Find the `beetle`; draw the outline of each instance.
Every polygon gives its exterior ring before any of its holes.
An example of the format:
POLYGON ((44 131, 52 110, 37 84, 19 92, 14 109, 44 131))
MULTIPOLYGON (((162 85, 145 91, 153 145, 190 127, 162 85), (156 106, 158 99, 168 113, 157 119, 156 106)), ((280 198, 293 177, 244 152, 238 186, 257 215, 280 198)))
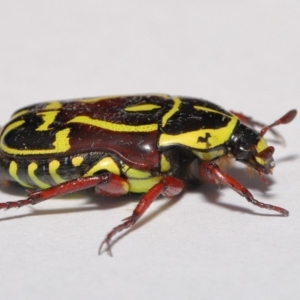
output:
POLYGON ((18 208, 29 204, 33 205, 53 197, 93 187, 96 193, 103 196, 121 196, 131 192, 143 194, 132 214, 108 233, 101 245, 99 252, 106 243, 109 254, 111 238, 117 233, 134 225, 156 198, 161 195, 171 198, 179 194, 190 184, 205 182, 227 185, 254 205, 278 212, 284 216, 288 216, 288 211, 280 207, 260 202, 253 197, 249 190, 221 168, 219 161, 225 157, 231 157, 257 171, 261 178, 265 175, 270 174, 275 165, 273 158, 274 147, 267 145, 264 135, 268 130, 278 136, 273 127, 280 124, 286 124, 292 121, 298 112, 294 108, 269 126, 260 123, 240 113, 230 112, 211 102, 199 98, 172 96, 161 94, 143 94, 139 95, 99 97, 47 102, 31 105, 16 111, 9 122, 3 129, 0 136, 0 177, 3 181, 16 182, 28 190, 28 197, 19 201, 0 203, 0 209, 18 208), (259 132, 253 127, 261 127, 259 132))

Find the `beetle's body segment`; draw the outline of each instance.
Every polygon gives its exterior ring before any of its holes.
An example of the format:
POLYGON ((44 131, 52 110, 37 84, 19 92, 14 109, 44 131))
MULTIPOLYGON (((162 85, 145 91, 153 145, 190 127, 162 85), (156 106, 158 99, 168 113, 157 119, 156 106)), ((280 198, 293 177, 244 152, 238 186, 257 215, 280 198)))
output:
MULTIPOLYGON (((126 177, 130 177, 124 171, 125 167, 141 171, 134 179, 141 179, 157 177, 161 178, 161 168, 165 175, 171 168, 170 163, 161 160, 161 152, 173 145, 188 147, 195 150, 201 159, 213 159, 224 154, 225 150, 222 145, 228 140, 235 126, 239 123, 238 118, 210 102, 203 100, 188 98, 171 97, 166 95, 143 95, 141 96, 129 96, 86 99, 62 102, 51 102, 28 106, 16 112, 9 123, 5 126, 1 135, 0 146, 0 164, 2 172, 9 172, 4 176, 9 180, 16 181, 25 187, 45 189, 56 184, 84 176, 91 176, 99 172, 108 171, 126 177), (111 163, 106 163, 109 156, 111 163)), ((134 185, 129 191, 137 191, 134 185)), ((140 188, 140 192, 147 191, 140 188)), ((158 180, 152 180, 153 184, 158 180)))
POLYGON ((208 101, 201 99, 155 94, 100 97, 48 102, 32 105, 16 111, 9 122, 3 129, 0 136, 0 174, 2 179, 18 183, 31 191, 27 199, 14 202, 0 203, 0 208, 20 207, 29 204, 34 204, 56 196, 91 187, 95 188, 97 194, 109 196, 119 196, 131 192, 144 194, 132 215, 108 234, 104 242, 108 244, 114 234, 134 224, 142 215, 149 206, 160 194, 171 198, 181 192, 188 183, 206 181, 229 186, 255 205, 277 211, 284 215, 289 213, 282 208, 265 204, 255 200, 250 192, 233 178, 220 169, 216 161, 219 157, 230 156, 258 171, 260 175, 269 174, 275 165, 272 156, 275 148, 267 145, 263 135, 274 126, 291 122, 296 115, 296 110, 292 110, 269 126, 265 126, 239 113, 231 113, 208 101), (254 126, 263 127, 261 132, 255 131, 254 126))

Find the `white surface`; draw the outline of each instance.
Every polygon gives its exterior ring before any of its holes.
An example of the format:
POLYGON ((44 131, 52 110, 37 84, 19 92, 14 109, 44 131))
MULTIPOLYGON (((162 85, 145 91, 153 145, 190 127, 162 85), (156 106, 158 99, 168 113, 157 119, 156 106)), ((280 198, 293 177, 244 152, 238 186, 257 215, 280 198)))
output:
MULTIPOLYGON (((186 193, 177 201, 158 200, 136 226, 113 246, 114 257, 96 255, 98 246, 107 232, 123 218, 128 216, 136 203, 129 199, 87 203, 93 195, 82 193, 74 196, 76 200, 51 200, 34 207, 34 215, 30 208, 0 212, 0 299, 250 299, 298 299, 300 292, 300 259, 299 138, 298 134, 300 117, 291 124, 278 129, 286 137, 287 147, 276 146, 277 166, 268 186, 238 170, 234 172, 259 200, 288 208, 291 214, 289 218, 277 217, 271 212, 254 207, 229 189, 208 186, 186 193)), ((299 108, 300 84, 299 1, 209 1, 55 1, 16 1, 1 1, 0 16, 1 54, 0 58, 1 124, 6 123, 13 111, 25 105, 45 100, 127 93, 156 92, 203 97, 216 102, 228 109, 233 109, 253 116, 258 120, 270 123, 291 108, 299 108)), ((0 193, 1 201, 16 200, 24 196, 22 190, 0 193)))

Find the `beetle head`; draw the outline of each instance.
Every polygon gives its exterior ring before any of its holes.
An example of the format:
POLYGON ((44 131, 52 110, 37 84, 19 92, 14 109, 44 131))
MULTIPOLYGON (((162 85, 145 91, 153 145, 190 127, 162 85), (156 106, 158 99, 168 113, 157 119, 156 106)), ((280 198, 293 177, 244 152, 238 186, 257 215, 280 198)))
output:
MULTIPOLYGON (((237 127, 233 133, 230 140, 229 145, 231 152, 236 159, 257 170, 261 174, 267 174, 271 173, 273 168, 275 167, 275 163, 273 157, 274 150, 275 150, 273 146, 268 146, 266 141, 264 138, 264 134, 275 126, 282 124, 286 124, 292 121, 297 114, 297 110, 291 110, 279 119, 270 125, 263 127, 260 132, 257 131, 241 123, 237 127)), ((278 134, 276 132, 272 131, 278 138, 278 134)))
POLYGON ((274 147, 268 146, 264 138, 260 133, 253 129, 248 127, 242 123, 238 125, 238 126, 232 135, 230 141, 231 147, 230 145, 231 152, 236 159, 236 160, 241 162, 255 169, 260 173, 269 174, 275 165, 274 161, 272 156, 274 152, 274 147))

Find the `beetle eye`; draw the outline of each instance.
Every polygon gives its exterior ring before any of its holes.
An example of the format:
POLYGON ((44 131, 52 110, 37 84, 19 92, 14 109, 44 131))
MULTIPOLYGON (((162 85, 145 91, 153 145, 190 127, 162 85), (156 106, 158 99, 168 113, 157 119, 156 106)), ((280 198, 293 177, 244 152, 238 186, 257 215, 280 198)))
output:
POLYGON ((237 147, 236 155, 236 159, 241 160, 245 160, 248 155, 250 151, 249 149, 245 149, 244 146, 241 145, 237 147))

